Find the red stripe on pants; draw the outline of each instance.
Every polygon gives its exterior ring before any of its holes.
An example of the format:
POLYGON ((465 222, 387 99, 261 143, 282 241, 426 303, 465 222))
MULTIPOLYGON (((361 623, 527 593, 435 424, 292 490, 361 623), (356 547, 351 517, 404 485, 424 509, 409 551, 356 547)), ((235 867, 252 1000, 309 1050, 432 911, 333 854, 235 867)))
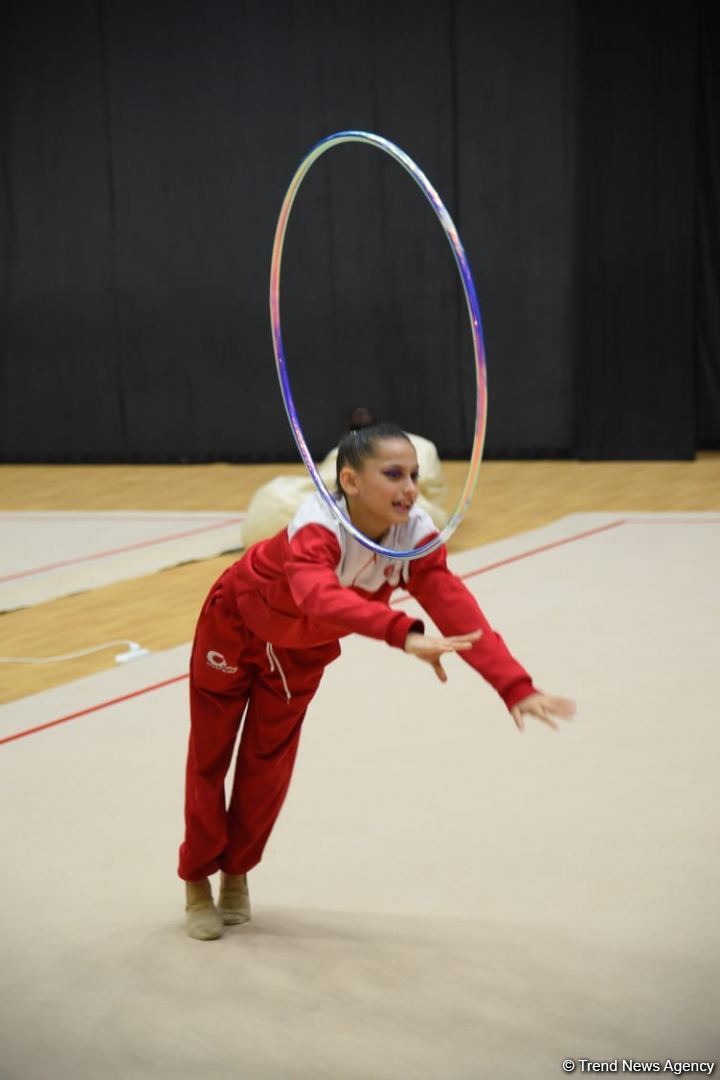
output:
POLYGON ((186 773, 185 838, 181 846, 178 873, 185 881, 199 880, 221 869, 230 874, 245 873, 259 862, 287 793, 296 756, 303 719, 320 682, 326 664, 340 652, 336 644, 305 650, 275 648, 272 664, 265 643, 224 610, 221 593, 216 589, 210 595, 198 622, 191 661, 190 691, 191 725, 186 773), (226 808, 224 783, 244 716, 230 801, 226 808))

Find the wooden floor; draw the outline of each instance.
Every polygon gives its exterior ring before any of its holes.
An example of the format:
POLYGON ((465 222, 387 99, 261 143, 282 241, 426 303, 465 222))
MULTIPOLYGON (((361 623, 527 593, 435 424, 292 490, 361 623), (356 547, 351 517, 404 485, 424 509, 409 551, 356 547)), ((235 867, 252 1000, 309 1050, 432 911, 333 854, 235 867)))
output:
MULTIPOLYGON (((720 511, 720 453, 703 453, 694 462, 608 463, 559 462, 488 462, 483 465, 476 495, 468 514, 449 545, 451 551, 463 550, 543 525, 571 513, 597 511, 720 511)), ((228 557, 179 566, 160 573, 0 615, 0 655, 39 657, 77 650, 102 641, 129 638, 157 651, 191 640, 197 611, 212 581, 228 563, 228 557)), ((240 466, 216 464, 204 466, 0 466, 0 510, 244 510, 256 488, 279 472, 303 474, 303 466, 240 466)), ((114 665, 111 651, 56 665, 1 665, 0 670, 0 701, 9 701, 114 665)), ((462 489, 466 466, 464 462, 449 462, 445 464, 451 507, 462 489)))

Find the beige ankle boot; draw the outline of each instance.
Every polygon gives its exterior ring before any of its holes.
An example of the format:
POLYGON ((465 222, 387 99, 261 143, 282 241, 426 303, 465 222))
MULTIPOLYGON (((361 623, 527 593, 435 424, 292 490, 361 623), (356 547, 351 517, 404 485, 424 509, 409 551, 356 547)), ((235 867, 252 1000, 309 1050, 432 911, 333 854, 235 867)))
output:
POLYGON ((221 937, 223 932, 223 921, 217 910, 213 901, 210 882, 205 879, 198 882, 186 882, 186 920, 187 932, 190 937, 200 940, 213 940, 221 937))
POLYGON ((246 875, 227 875, 222 872, 218 906, 219 914, 224 925, 236 925, 249 921, 251 916, 250 902, 246 875))

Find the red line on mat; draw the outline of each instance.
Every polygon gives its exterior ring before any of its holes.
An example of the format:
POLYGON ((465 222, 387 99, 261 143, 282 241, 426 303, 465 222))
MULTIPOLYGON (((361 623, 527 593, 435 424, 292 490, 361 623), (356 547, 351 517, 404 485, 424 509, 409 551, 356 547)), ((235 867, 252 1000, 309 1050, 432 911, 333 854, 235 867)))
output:
POLYGON ((70 565, 102 558, 174 540, 240 523, 241 518, 230 518, 226 520, 189 530, 171 534, 100 552, 69 559, 0 577, 0 583, 46 572, 70 565))
POLYGON ((627 519, 624 523, 629 525, 720 525, 720 518, 670 519, 657 519, 650 518, 646 519, 627 519))
MULTIPOLYGON (((463 580, 570 543, 602 533, 626 524, 646 523, 638 520, 619 519, 604 525, 529 550, 466 573, 460 576, 463 580)), ((10 742, 100 710, 188 678, 188 672, 156 684, 142 688, 129 694, 107 701, 42 725, 0 738, 0 745, 10 742)), ((400 603, 410 600, 407 594, 396 599, 392 603, 400 603)), ((663 524, 661 520, 646 522, 650 524, 663 524)))
POLYGON ((183 680, 188 678, 188 672, 180 675, 98 704, 46 723, 11 735, 0 738, 0 745, 11 742, 24 737, 59 725, 72 720, 109 707, 141 695, 183 680))
MULTIPOLYGON (((550 550, 557 547, 613 529, 627 523, 623 518, 615 521, 575 535, 552 542, 506 558, 477 569, 458 575, 462 581, 470 578, 550 550)), ((408 593, 393 601, 393 603, 402 603, 412 599, 408 593)))
POLYGON ((516 555, 508 557, 486 566, 460 575, 463 580, 538 554, 545 552, 572 542, 590 537, 626 524, 624 519, 617 520, 573 536, 561 539, 516 555))

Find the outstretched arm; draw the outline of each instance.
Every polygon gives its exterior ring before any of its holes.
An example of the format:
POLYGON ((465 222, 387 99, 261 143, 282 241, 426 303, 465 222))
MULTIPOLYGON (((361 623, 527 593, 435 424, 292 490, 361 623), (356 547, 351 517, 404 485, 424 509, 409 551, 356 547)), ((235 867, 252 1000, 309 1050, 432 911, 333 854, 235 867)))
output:
POLYGON ((330 531, 319 525, 310 524, 299 530, 292 539, 285 565, 285 571, 293 599, 302 613, 320 621, 339 635, 355 633, 385 641, 392 646, 402 649, 410 632, 422 632, 425 626, 421 620, 411 618, 401 611, 389 608, 387 604, 341 585, 335 571, 341 555, 338 542, 330 531))
POLYGON ((471 647, 462 649, 463 658, 472 666, 493 686, 503 699, 520 731, 524 730, 526 715, 534 716, 557 730, 555 718, 568 719, 576 712, 574 702, 564 698, 547 695, 534 686, 531 677, 512 655, 502 639, 489 624, 469 589, 447 566, 445 549, 441 547, 430 555, 412 562, 408 588, 445 635, 456 635, 475 628, 482 629, 482 635, 477 635, 471 647))
POLYGON ((462 635, 480 629, 483 633, 473 643, 472 648, 463 652, 462 658, 485 678, 501 696, 509 709, 536 691, 530 675, 514 657, 499 634, 492 628, 471 592, 459 578, 448 569, 445 548, 441 548, 411 563, 407 588, 429 614, 441 632, 447 636, 462 635))

